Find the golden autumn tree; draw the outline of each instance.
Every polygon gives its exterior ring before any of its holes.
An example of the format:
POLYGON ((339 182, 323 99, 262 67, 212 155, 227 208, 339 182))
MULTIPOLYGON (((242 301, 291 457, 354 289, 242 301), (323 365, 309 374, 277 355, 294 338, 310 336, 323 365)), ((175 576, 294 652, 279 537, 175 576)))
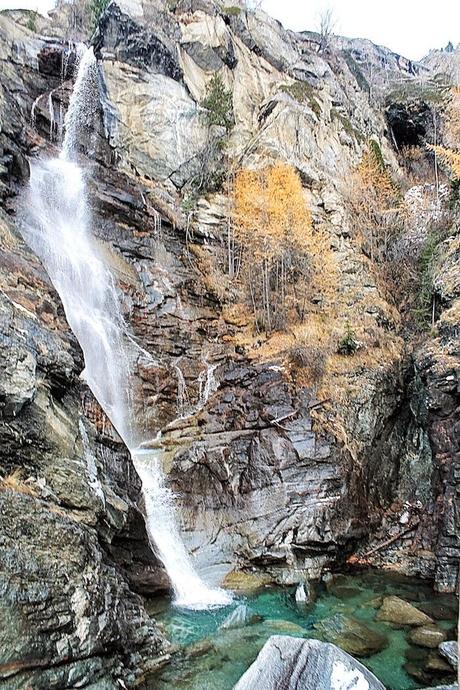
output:
POLYGON ((351 220, 356 234, 363 244, 372 259, 380 258, 380 254, 385 253, 388 247, 389 241, 394 233, 394 219, 398 201, 398 191, 385 164, 379 145, 375 141, 371 140, 359 164, 345 183, 347 204, 351 220))
POLYGON ((450 171, 456 180, 460 180, 460 87, 456 86, 451 89, 448 96, 444 110, 445 114, 445 139, 447 146, 432 145, 428 147, 434 152, 437 157, 450 171))
POLYGON ((234 206, 233 219, 236 239, 242 250, 241 276, 248 289, 251 304, 259 327, 269 331, 285 327, 294 320, 304 319, 309 292, 313 284, 319 294, 331 282, 332 266, 332 253, 325 235, 312 227, 312 222, 299 175, 292 166, 282 163, 277 163, 259 170, 241 169, 235 176, 233 195, 234 206))

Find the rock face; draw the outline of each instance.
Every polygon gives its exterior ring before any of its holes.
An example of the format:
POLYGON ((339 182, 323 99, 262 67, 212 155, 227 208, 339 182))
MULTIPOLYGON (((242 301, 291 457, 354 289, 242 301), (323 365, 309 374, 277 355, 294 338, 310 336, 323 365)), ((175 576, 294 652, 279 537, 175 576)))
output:
POLYGON ((40 139, 27 123, 34 94, 33 82, 45 91, 54 88, 56 76, 35 59, 48 47, 2 15, 0 19, 1 93, 0 242, 3 250, 0 265, 0 537, 2 552, 0 571, 0 684, 9 690, 62 688, 89 686, 107 689, 119 687, 118 680, 131 684, 141 671, 146 658, 154 664, 166 657, 169 646, 147 614, 140 596, 136 592, 156 568, 137 503, 141 484, 121 443, 104 425, 104 415, 78 376, 84 367, 81 352, 66 322, 62 306, 41 265, 24 244, 11 215, 21 183, 26 183, 28 168, 24 154, 40 139))
MULTIPOLYGON (((162 431, 161 455, 170 486, 175 490, 185 540, 201 572, 215 582, 234 570, 233 581, 296 582, 320 575, 323 566, 340 563, 378 526, 393 500, 407 501, 417 475, 423 509, 401 568, 436 578, 439 589, 455 590, 459 555, 458 493, 458 238, 446 243, 436 276, 438 336, 419 349, 414 358, 415 378, 408 373, 396 309, 380 286, 372 264, 354 239, 344 204, 343 180, 358 162, 369 138, 377 139, 387 163, 398 170, 382 108, 372 102, 366 54, 398 75, 422 74, 424 69, 382 49, 347 41, 319 55, 315 36, 287 31, 263 13, 215 6, 207 0, 181 0, 176 3, 130 1, 109 4, 94 39, 100 67, 100 100, 94 103, 94 126, 81 141, 82 164, 88 168, 97 239, 120 287, 125 317, 146 356, 139 359, 136 399, 147 442, 162 431), (299 170, 315 223, 326 229, 339 264, 340 310, 357 315, 372 338, 371 357, 341 359, 342 372, 331 382, 330 395, 318 396, 318 386, 294 381, 283 357, 257 356, 263 338, 251 351, 239 340, 248 327, 246 315, 232 312, 234 287, 224 271, 228 206, 225 193, 203 191, 200 182, 214 136, 201 105, 211 75, 218 73, 232 93, 235 124, 225 150, 231 160, 247 167, 282 159, 299 170), (193 214, 186 203, 196 197, 193 214)), ((62 28, 71 11, 66 4, 50 22, 39 20, 40 37, 21 14, 0 14, 0 228, 3 253, 0 278, 1 539, 8 555, 1 563, 2 675, 14 690, 27 682, 42 688, 81 685, 90 677, 110 686, 118 677, 130 684, 141 657, 161 658, 168 649, 134 591, 151 592, 168 583, 151 553, 137 504, 140 486, 128 457, 95 401, 78 378, 83 366, 81 354, 67 326, 60 301, 40 266, 18 237, 22 188, 28 177, 27 157, 55 150, 70 92, 75 59, 62 28)), ((377 552, 391 561, 391 549, 377 552)))
POLYGON ((284 636, 272 636, 265 645, 254 663, 235 686, 233 690, 277 690, 282 687, 288 690, 347 690, 354 687, 372 690, 385 690, 383 685, 365 667, 334 645, 313 640, 305 640, 284 636))

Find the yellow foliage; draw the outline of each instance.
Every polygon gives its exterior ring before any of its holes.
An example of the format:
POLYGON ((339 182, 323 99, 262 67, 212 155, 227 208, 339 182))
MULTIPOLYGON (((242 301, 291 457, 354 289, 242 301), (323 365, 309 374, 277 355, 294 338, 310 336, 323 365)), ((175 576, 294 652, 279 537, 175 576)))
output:
POLYGON ((449 168, 455 179, 460 179, 460 153, 455 151, 454 150, 439 146, 429 146, 430 149, 434 151, 441 161, 449 168))
POLYGON ((292 166, 282 163, 277 163, 259 170, 241 169, 235 176, 233 195, 234 205, 233 218, 237 242, 243 248, 242 261, 242 276, 249 286, 254 313, 263 312, 264 327, 269 330, 280 327, 277 319, 283 311, 283 320, 290 311, 289 322, 293 317, 293 311, 297 309, 297 318, 302 318, 307 300, 307 288, 315 285, 315 291, 324 296, 333 282, 335 266, 328 236, 319 228, 314 229, 299 175, 292 166))
POLYGON ((384 256, 391 238, 395 234, 396 224, 395 212, 399 202, 398 191, 384 162, 379 148, 376 142, 371 141, 358 166, 344 181, 344 193, 355 236, 360 241, 372 260, 379 259, 384 256))
POLYGON ((32 496, 37 496, 37 493, 35 489, 27 484, 23 479, 23 473, 20 468, 16 468, 11 474, 7 476, 0 479, 0 489, 7 490, 11 490, 32 496))
POLYGON ((361 182, 364 187, 372 190, 376 202, 382 211, 388 209, 394 202, 397 192, 396 188, 387 169, 376 153, 375 148, 369 147, 364 154, 360 163, 357 168, 357 173, 361 182))
POLYGON ((456 86, 450 90, 445 109, 445 137, 449 147, 456 149, 460 149, 460 87, 456 86))
POLYGON ((237 237, 244 242, 249 242, 261 259, 277 255, 283 247, 306 248, 308 234, 311 229, 311 216, 304 197, 300 179, 292 166, 281 163, 256 171, 242 169, 236 174, 234 190, 234 215, 237 237))
POLYGON ((445 138, 449 146, 447 147, 432 145, 428 146, 450 170, 455 179, 460 179, 460 87, 456 86, 450 90, 445 110, 445 138))

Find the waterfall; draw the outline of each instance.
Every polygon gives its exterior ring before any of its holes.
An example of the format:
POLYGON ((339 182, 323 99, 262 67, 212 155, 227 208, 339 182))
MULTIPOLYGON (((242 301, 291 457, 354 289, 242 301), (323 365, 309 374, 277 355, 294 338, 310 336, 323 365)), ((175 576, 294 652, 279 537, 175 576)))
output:
MULTIPOLYGON (((24 238, 41 260, 62 301, 67 319, 83 351, 85 362, 85 378, 94 395, 129 449, 136 469, 142 481, 147 528, 152 547, 165 565, 175 593, 175 600, 178 605, 193 608, 205 608, 229 603, 231 597, 222 590, 209 588, 198 576, 181 540, 176 519, 173 494, 165 485, 160 463, 154 452, 139 449, 143 440, 132 405, 133 370, 140 353, 128 331, 122 315, 115 282, 91 233, 92 222, 84 172, 77 162, 78 145, 96 110, 95 105, 98 81, 97 64, 92 48, 81 50, 77 77, 64 122, 65 134, 59 158, 31 162, 31 172, 25 207, 25 218, 22 229, 24 238)), ((99 487, 92 456, 86 452, 86 460, 96 492, 99 487)))

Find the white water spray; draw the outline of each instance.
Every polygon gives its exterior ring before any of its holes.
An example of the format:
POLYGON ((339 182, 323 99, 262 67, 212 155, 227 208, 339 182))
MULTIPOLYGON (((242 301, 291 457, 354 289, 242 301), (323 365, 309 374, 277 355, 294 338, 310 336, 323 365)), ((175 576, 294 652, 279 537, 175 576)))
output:
MULTIPOLYGON (((157 453, 139 449, 142 438, 131 403, 133 366, 140 353, 126 329, 114 281, 91 233, 91 219, 84 173, 76 161, 78 146, 95 110, 95 97, 98 82, 97 65, 92 49, 86 49, 81 55, 77 77, 65 120, 65 136, 59 158, 32 163, 26 210, 27 218, 22 230, 25 239, 42 261, 62 301, 69 324, 76 336, 84 353, 86 381, 105 412, 130 450, 134 464, 142 481, 148 533, 153 547, 164 564, 173 585, 177 605, 194 608, 225 605, 231 601, 230 596, 222 590, 209 588, 196 573, 180 537, 175 514, 173 493, 166 487, 157 453)), ((94 469, 90 461, 87 468, 94 474, 94 469)))

